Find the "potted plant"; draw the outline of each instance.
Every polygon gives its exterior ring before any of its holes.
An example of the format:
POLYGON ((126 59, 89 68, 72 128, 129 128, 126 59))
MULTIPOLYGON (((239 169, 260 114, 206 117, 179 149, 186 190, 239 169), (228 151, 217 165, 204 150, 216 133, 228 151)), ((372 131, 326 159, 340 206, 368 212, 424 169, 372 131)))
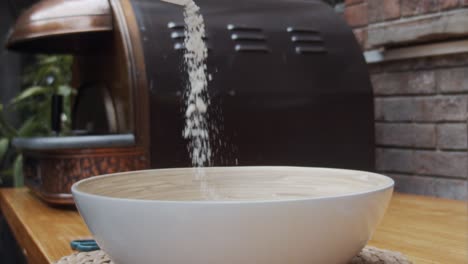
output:
POLYGON ((76 92, 70 85, 72 73, 71 74, 72 56, 64 55, 39 55, 35 57, 35 62, 25 69, 22 80, 23 84, 23 88, 20 94, 13 98, 8 104, 4 105, 0 104, 0 179, 3 183, 8 182, 15 186, 23 186, 22 167, 22 155, 13 148, 11 143, 14 137, 28 137, 57 135, 65 135, 71 132, 71 105, 72 97, 76 92), (6 112, 15 112, 18 114, 20 121, 18 126, 14 126, 7 121, 6 116, 6 112), (54 110, 59 110, 53 115, 54 110))

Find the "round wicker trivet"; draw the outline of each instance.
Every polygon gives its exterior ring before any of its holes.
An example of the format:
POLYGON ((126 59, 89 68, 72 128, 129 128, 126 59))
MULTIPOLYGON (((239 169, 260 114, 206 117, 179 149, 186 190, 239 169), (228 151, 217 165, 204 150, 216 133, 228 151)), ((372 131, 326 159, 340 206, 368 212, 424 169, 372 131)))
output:
MULTIPOLYGON (((389 251, 380 249, 373 247, 368 246, 363 249, 359 255, 353 258, 349 264, 411 264, 412 262, 408 260, 405 256, 398 252, 389 251)), ((55 264, 114 264, 110 259, 103 251, 99 250, 100 251, 86 252, 77 253, 63 258, 55 264)))

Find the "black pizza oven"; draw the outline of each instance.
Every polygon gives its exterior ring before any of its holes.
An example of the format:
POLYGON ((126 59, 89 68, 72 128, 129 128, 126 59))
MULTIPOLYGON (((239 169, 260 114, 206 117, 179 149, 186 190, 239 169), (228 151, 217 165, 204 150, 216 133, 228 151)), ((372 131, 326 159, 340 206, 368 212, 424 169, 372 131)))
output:
MULTIPOLYGON (((205 19, 207 31, 206 40, 209 49, 208 70, 211 80, 208 87, 211 100, 209 119, 218 138, 211 137, 215 154, 211 166, 289 165, 330 167, 369 170, 374 170, 374 131, 373 96, 365 61, 351 30, 332 8, 319 0, 196 0, 205 19)), ((75 55, 74 78, 73 84, 78 90, 74 111, 74 129, 86 132, 87 136, 102 136, 102 146, 112 153, 112 148, 122 149, 118 142, 109 145, 110 135, 126 135, 125 148, 134 148, 148 161, 145 166, 152 168, 184 167, 191 166, 186 140, 182 136, 184 124, 184 91, 187 85, 187 76, 183 64, 184 43, 183 9, 179 6, 155 0, 43 0, 24 13, 13 30, 7 46, 18 51, 40 53, 71 53, 75 55)), ((81 149, 100 148, 99 141, 87 146, 84 139, 81 149)), ((76 143, 70 148, 66 140, 58 149, 77 149, 76 143)))
MULTIPOLYGON (((200 0, 199 4, 204 15, 207 29, 207 44, 209 48, 208 70, 213 79, 208 85, 213 105, 211 115, 213 121, 221 128, 220 138, 226 141, 215 155, 214 165, 290 165, 336 167, 372 170, 374 162, 373 97, 365 62, 360 49, 351 31, 340 17, 327 5, 319 1, 263 0, 242 0, 238 1, 200 0)), ((182 95, 187 81, 182 66, 183 42, 183 19, 180 7, 151 0, 137 0, 132 3, 139 27, 144 53, 149 94, 151 157, 153 167, 167 167, 190 166, 185 143, 180 134, 183 128, 182 95)))

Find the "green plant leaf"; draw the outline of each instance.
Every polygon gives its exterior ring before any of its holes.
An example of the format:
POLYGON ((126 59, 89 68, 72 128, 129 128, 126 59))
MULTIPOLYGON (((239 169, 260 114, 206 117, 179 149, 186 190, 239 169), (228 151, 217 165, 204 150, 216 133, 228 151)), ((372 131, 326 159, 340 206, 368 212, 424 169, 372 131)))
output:
POLYGON ((77 93, 70 85, 72 74, 72 70, 73 56, 55 55, 40 55, 36 57, 34 62, 27 66, 22 75, 22 83, 23 91, 6 105, 0 105, 0 158, 4 159, 3 165, 5 170, 0 171, 0 178, 3 177, 3 183, 8 176, 9 182, 13 182, 15 186, 20 186, 24 183, 21 174, 21 164, 22 157, 18 156, 13 162, 9 159, 5 159, 6 152, 6 148, 10 147, 11 138, 19 136, 23 137, 42 136, 46 136, 51 134, 51 99, 53 94, 59 94, 64 96, 64 103, 63 110, 68 119, 62 123, 62 131, 66 132, 71 129, 71 123, 70 119, 71 113, 72 97, 77 93), (9 113, 15 111, 21 122, 18 130, 9 124, 6 113, 9 113))
POLYGON ((37 95, 46 94, 51 92, 51 88, 47 87, 38 86, 34 86, 25 90, 19 94, 19 95, 12 99, 11 103, 13 104, 17 104, 25 100, 37 95))
POLYGON ((4 114, 4 107, 1 103, 0 105, 0 131, 1 135, 11 138, 17 135, 17 132, 7 121, 4 114))
POLYGON ((2 162, 7 151, 9 146, 9 141, 11 141, 7 138, 1 138, 0 141, 0 165, 1 163, 2 162))
POLYGON ((10 169, 7 169, 0 171, 0 177, 3 181, 6 177, 10 178, 13 177, 14 171, 12 168, 8 168, 10 169))
POLYGON ((73 94, 73 88, 68 85, 60 85, 57 90, 57 94, 61 95, 65 97, 67 97, 73 94))
POLYGON ((25 137, 42 136, 47 134, 47 123, 37 116, 33 116, 33 117, 28 118, 22 125, 18 131, 18 136, 21 137, 25 137))
POLYGON ((12 138, 16 136, 16 132, 8 128, 8 124, 4 124, 4 121, 0 119, 0 135, 4 136, 8 138, 12 138))
POLYGON ((60 57, 58 56, 53 56, 39 55, 38 54, 39 64, 43 65, 48 64, 56 64, 59 60, 60 57))
POLYGON ((15 160, 13 164, 13 179, 14 179, 13 183, 14 187, 20 187, 24 186, 23 167, 23 157, 22 155, 18 155, 15 160))

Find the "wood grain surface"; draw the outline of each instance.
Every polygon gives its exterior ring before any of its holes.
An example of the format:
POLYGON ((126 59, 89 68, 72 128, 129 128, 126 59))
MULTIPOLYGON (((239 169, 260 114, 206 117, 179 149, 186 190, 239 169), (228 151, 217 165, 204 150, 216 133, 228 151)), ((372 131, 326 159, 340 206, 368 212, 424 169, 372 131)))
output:
POLYGON ((2 215, 5 217, 17 240, 26 253, 29 264, 38 264, 53 263, 62 257, 73 253, 69 245, 71 241, 75 239, 86 238, 91 236, 85 224, 77 212, 74 208, 55 208, 47 205, 25 188, 18 189, 0 189, 0 206, 2 215))
MULTIPOLYGON (((468 219, 466 202, 402 194, 395 194, 385 217, 369 244, 378 247, 402 252, 417 264, 435 263, 460 264, 468 264, 468 219)), ((0 207, 20 244, 27 252, 29 263, 34 264, 52 263, 58 260, 63 256, 73 253, 69 246, 69 242, 74 239, 89 237, 90 233, 79 215, 75 210, 54 208, 48 206, 33 195, 25 188, 18 189, 0 189, 0 207)))
POLYGON ((374 246, 399 251, 407 255, 417 264, 441 263, 446 264, 468 264, 468 219, 467 202, 450 200, 412 195, 395 194, 392 199, 390 206, 385 216, 373 238, 369 243, 374 246))

